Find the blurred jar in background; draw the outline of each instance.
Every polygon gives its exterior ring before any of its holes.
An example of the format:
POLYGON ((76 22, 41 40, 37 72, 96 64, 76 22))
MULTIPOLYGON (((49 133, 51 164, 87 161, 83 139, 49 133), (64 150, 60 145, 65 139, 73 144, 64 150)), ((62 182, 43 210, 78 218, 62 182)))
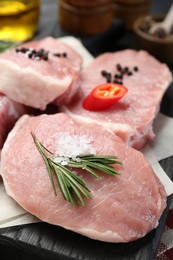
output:
POLYGON ((36 32, 37 30, 38 23, 39 17, 39 0, 0 0, 0 40, 5 41, 20 42, 25 41, 32 38, 36 32))
POLYGON ((60 23, 63 28, 64 29, 69 32, 84 35, 92 35, 104 32, 105 31, 110 27, 112 23, 113 13, 112 4, 112 0, 60 0, 58 1, 59 7, 59 13, 60 23))
POLYGON ((142 16, 146 16, 149 14, 150 2, 149 0, 113 0, 113 5, 114 17, 117 18, 121 19, 124 21, 125 25, 128 29, 132 29, 135 21, 140 17, 142 16))

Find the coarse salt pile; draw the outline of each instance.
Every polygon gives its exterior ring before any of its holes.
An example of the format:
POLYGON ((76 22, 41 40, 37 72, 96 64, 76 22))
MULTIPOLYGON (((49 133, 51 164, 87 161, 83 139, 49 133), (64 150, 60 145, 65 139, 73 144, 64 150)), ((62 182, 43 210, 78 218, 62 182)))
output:
POLYGON ((79 155, 80 156, 82 156, 90 154, 96 154, 96 151, 92 144, 93 140, 92 138, 87 136, 88 135, 80 135, 82 136, 76 135, 69 135, 69 133, 61 133, 58 135, 58 139, 56 145, 58 148, 56 151, 56 158, 54 158, 54 161, 63 165, 67 165, 69 161, 69 158, 71 158, 75 161, 80 161, 79 155))

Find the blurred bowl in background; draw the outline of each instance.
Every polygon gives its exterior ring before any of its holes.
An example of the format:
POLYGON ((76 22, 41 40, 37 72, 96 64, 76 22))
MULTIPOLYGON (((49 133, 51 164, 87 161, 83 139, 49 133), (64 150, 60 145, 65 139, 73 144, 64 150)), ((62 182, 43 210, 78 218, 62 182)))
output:
POLYGON ((156 22, 160 22, 164 19, 164 15, 151 15, 153 16, 145 17, 141 17, 136 20, 133 27, 136 38, 137 44, 139 48, 139 49, 143 49, 146 50, 152 55, 162 62, 168 63, 169 64, 173 63, 173 34, 170 34, 162 38, 152 35, 147 32, 147 28, 146 27, 144 31, 145 24, 147 20, 151 20, 156 22))
POLYGON ((142 4, 146 1, 144 0, 115 0, 116 3, 130 5, 135 5, 142 4))
POLYGON ((126 28, 129 29, 133 29, 134 22, 140 17, 143 16, 147 16, 149 13, 150 1, 148 0, 113 0, 113 7, 114 17, 119 19, 123 20, 126 28))

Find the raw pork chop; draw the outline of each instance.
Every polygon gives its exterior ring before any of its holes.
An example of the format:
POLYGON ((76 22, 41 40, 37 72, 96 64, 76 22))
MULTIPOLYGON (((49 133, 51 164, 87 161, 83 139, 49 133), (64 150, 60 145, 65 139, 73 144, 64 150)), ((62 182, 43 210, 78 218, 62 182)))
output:
POLYGON ((158 225, 158 221, 166 205, 166 196, 164 188, 144 157, 142 153, 124 144, 120 138, 98 125, 79 126, 76 122, 63 113, 52 115, 43 115, 36 117, 23 116, 17 123, 9 135, 2 151, 1 172, 7 192, 12 197, 25 209, 42 220, 65 228, 95 239, 112 242, 126 242, 137 239, 143 236, 158 225), (79 206, 74 208, 65 201, 59 191, 55 197, 44 162, 34 144, 31 136, 30 131, 34 132, 39 140, 49 149, 53 152, 61 155, 79 150, 81 154, 85 151, 89 150, 93 152, 95 150, 97 154, 117 155, 119 159, 123 162, 123 165, 115 165, 116 170, 120 171, 121 175, 115 177, 111 177, 103 175, 101 180, 97 180, 89 174, 79 170, 78 173, 86 182, 91 191, 93 198, 86 201, 86 207, 79 206))
POLYGON ((1 78, 0 91, 13 100, 26 105, 43 110, 45 109, 47 104, 53 101, 54 99, 59 98, 63 100, 63 102, 68 102, 76 92, 79 86, 79 73, 82 62, 80 55, 67 45, 50 37, 41 40, 27 43, 20 47, 18 50, 22 47, 29 49, 27 52, 23 53, 14 49, 0 55, 0 64, 1 78), (46 52, 48 51, 48 61, 31 54, 31 49, 38 51, 42 49, 46 52), (28 58, 30 54, 33 58, 28 58))
POLYGON ((0 149, 2 149, 3 144, 8 133, 14 125, 18 118, 23 114, 24 114, 25 110, 23 106, 14 102, 9 99, 4 95, 0 94, 0 149))
POLYGON ((80 99, 61 108, 61 111, 65 112, 76 120, 80 121, 81 123, 86 124, 94 122, 103 125, 114 132, 126 143, 135 148, 140 149, 145 144, 148 139, 154 138, 152 126, 153 121, 159 109, 162 97, 165 91, 169 85, 172 79, 171 73, 166 65, 161 63, 144 51, 125 50, 119 52, 103 54, 97 58, 91 64, 82 74, 82 89, 80 99), (105 70, 112 73, 112 75, 116 74, 120 74, 116 68, 118 64, 122 67, 128 67, 130 75, 125 74, 123 78, 123 85, 128 88, 128 93, 117 103, 109 109, 99 112, 93 112, 83 109, 82 102, 95 86, 102 84, 106 82, 105 77, 102 76, 101 71, 105 70))

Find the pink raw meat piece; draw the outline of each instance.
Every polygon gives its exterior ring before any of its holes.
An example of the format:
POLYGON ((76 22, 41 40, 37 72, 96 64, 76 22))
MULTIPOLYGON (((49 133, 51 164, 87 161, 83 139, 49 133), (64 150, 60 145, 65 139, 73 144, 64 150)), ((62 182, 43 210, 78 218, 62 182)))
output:
POLYGON ((0 149, 2 149, 3 144, 9 132, 14 125, 18 118, 23 114, 24 114, 25 110, 24 106, 12 101, 2 94, 0 94, 0 149))
POLYGON ((1 172, 7 193, 17 201, 24 209, 46 222, 57 225, 97 240, 112 242, 126 242, 135 240, 146 235, 148 232, 157 227, 159 220, 166 205, 166 194, 163 186, 142 153, 128 146, 118 137, 100 126, 96 125, 80 126, 72 119, 62 113, 52 115, 43 115, 35 117, 31 117, 24 115, 17 123, 9 135, 2 150, 1 172), (74 208, 64 200, 57 184, 57 198, 54 194, 46 168, 42 158, 35 146, 30 132, 33 131, 42 144, 54 153, 61 154, 63 149, 67 144, 69 150, 73 150, 81 146, 81 142, 75 144, 76 139, 84 138, 88 143, 95 150, 97 155, 116 155, 123 164, 114 166, 117 171, 121 172, 121 175, 113 177, 100 173, 102 177, 99 181, 81 169, 76 172, 82 177, 91 191, 92 199, 86 201, 86 207, 79 206, 74 208), (71 143, 69 143, 69 135, 71 139, 71 143))
POLYGON ((81 81, 82 90, 81 88, 80 98, 75 101, 70 103, 66 106, 62 106, 60 110, 66 113, 82 124, 96 123, 104 126, 116 134, 125 142, 134 148, 139 149, 149 140, 154 138, 153 128, 152 127, 153 121, 159 110, 161 101, 164 93, 172 80, 172 75, 168 68, 165 64, 162 64, 153 57, 144 51, 126 50, 115 52, 116 53, 108 53, 101 55, 93 61, 89 67, 84 70, 81 76, 82 82, 81 81), (128 67, 129 71, 132 72, 132 75, 124 75, 122 84, 128 88, 128 93, 118 102, 109 109, 103 111, 95 112, 85 110, 82 105, 84 99, 92 90, 95 86, 106 83, 106 79, 102 76, 101 71, 105 70, 113 74, 120 74, 116 67, 117 63, 124 67, 128 67), (135 71, 134 67, 137 67, 138 71, 135 71))
POLYGON ((82 63, 82 58, 77 52, 64 43, 50 37, 37 41, 29 42, 17 48, 19 49, 22 47, 27 48, 31 48, 37 51, 43 49, 48 52, 48 60, 41 59, 32 57, 33 58, 28 57, 29 53, 16 52, 15 48, 0 55, 0 64, 1 78, 0 91, 13 100, 26 105, 44 110, 48 104, 58 98, 59 98, 58 103, 67 103, 77 91, 80 83, 79 74, 82 63), (66 57, 62 56, 65 52, 66 57), (61 57, 58 57, 59 53, 61 57))

